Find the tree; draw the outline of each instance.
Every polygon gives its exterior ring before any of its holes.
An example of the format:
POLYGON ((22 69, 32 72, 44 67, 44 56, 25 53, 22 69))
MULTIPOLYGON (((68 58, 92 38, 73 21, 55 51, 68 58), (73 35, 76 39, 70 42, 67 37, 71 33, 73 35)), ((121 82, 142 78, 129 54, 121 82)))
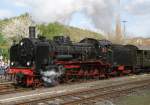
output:
POLYGON ((2 34, 0 32, 0 56, 1 54, 4 58, 8 59, 8 54, 9 56, 8 51, 9 46, 6 40, 2 34))
POLYGON ((38 30, 40 30, 40 34, 45 36, 50 39, 54 38, 53 37, 53 36, 62 35, 64 34, 64 26, 58 23, 50 23, 46 25, 44 24, 36 26, 38 27, 38 30))

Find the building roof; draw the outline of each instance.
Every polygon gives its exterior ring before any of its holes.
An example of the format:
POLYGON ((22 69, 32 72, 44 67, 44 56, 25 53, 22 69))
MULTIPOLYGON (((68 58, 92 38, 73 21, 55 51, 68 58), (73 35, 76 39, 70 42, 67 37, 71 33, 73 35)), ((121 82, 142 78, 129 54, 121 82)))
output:
POLYGON ((150 46, 139 45, 135 47, 139 48, 137 49, 140 50, 150 50, 150 46))

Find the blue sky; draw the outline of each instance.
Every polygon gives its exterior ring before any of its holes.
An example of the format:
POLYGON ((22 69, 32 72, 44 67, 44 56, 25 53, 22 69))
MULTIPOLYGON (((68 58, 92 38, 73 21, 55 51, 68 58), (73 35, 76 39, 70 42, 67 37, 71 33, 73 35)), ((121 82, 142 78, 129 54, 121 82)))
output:
MULTIPOLYGON (((126 23, 126 31, 128 36, 137 36, 146 37, 150 37, 150 33, 149 29, 150 23, 150 1, 148 0, 121 0, 121 11, 120 9, 121 15, 121 20, 125 20, 129 22, 126 23)), ((31 0, 1 0, 0 3, 0 19, 7 18, 15 16, 18 16, 23 13, 28 12, 35 14, 35 11, 38 11, 40 7, 39 5, 41 1, 42 0, 33 0, 33 3, 30 2, 31 0), (37 3, 38 1, 39 3, 39 4, 37 3), (25 1, 29 1, 27 2, 25 1)), ((67 11, 66 16, 71 17, 71 22, 70 20, 68 24, 72 26, 84 28, 92 30, 98 30, 92 22, 92 19, 90 18, 85 14, 81 11, 70 13, 71 10, 72 12, 72 7, 70 11, 67 11), (70 15, 71 13, 71 16, 70 15)), ((52 13, 50 16, 52 16, 53 13, 55 13, 55 11, 52 11, 52 10, 44 14, 43 15, 44 15, 48 13, 52 13)), ((48 17, 49 18, 53 18, 62 17, 62 15, 56 15, 56 17, 48 17)), ((59 4, 60 8, 61 6, 65 11, 64 6, 66 6, 65 2, 64 5, 59 4)), ((55 0, 56 2, 58 5, 59 0, 55 0)), ((68 1, 67 6, 71 4, 68 1)), ((52 1, 50 0, 44 0, 47 1, 52 1)), ((80 6, 79 8, 83 7, 84 6, 80 6)), ((41 13, 40 12, 36 12, 39 14, 41 13)), ((55 20, 54 18, 53 20, 49 20, 51 21, 55 20)), ((60 12, 58 9, 58 13, 60 12)), ((74 0, 69 0, 72 1, 74 0)), ((33 15, 36 16, 38 15, 33 15)), ((48 16, 49 16, 49 15, 45 15, 48 16)), ((89 1, 91 0, 87 0, 89 1)), ((43 5, 45 5, 44 3, 43 5)), ((87 5, 89 5, 88 3, 87 5)), ((42 12, 41 14, 42 16, 42 12)))
POLYGON ((6 13, 1 14, 0 12, 0 18, 4 18, 7 17, 5 18, 9 17, 8 18, 13 16, 17 16, 23 13, 28 11, 28 9, 20 6, 15 5, 13 0, 1 0, 0 3, 0 11, 4 11, 5 13, 5 11, 9 13, 4 14, 6 13))
POLYGON ((148 0, 135 0, 135 2, 134 4, 134 0, 122 0, 121 2, 121 6, 127 8, 127 5, 129 9, 128 11, 126 10, 122 10, 121 15, 121 19, 123 20, 127 20, 128 22, 126 24, 127 31, 131 34, 128 35, 133 36, 137 36, 150 37, 150 33, 149 29, 150 23, 149 17, 150 19, 150 1, 148 0), (147 3, 147 6, 144 8, 143 8, 146 3, 147 3))

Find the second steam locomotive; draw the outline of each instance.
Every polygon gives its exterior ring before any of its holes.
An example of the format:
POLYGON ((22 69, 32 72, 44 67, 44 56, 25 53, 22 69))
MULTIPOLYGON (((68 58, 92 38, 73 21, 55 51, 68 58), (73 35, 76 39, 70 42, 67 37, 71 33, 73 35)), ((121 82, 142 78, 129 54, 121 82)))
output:
POLYGON ((35 87, 41 85, 49 86, 58 84, 60 82, 77 80, 78 79, 94 79, 107 78, 111 76, 115 76, 126 75, 132 73, 148 72, 148 68, 150 67, 150 51, 148 47, 128 45, 121 45, 113 44, 109 41, 105 40, 98 40, 90 38, 86 38, 77 43, 72 42, 69 37, 61 36, 55 36, 52 40, 48 40, 44 37, 40 37, 36 38, 35 35, 35 27, 29 27, 29 38, 23 38, 19 43, 15 43, 11 46, 10 51, 10 66, 9 73, 15 76, 18 84, 24 86, 30 86, 35 87))

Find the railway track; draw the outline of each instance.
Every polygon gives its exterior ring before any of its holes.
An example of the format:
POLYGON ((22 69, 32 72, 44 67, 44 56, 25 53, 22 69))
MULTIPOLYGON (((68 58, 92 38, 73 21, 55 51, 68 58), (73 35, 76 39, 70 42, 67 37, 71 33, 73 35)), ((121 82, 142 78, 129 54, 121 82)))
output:
POLYGON ((3 82, 5 83, 0 83, 0 95, 9 94, 14 93, 28 91, 26 90, 30 90, 32 89, 22 88, 16 88, 13 84, 13 82, 3 82))
MULTIPOLYGON (((18 87, 16 88, 13 84, 13 82, 4 82, 0 83, 0 95, 9 94, 13 93, 22 92, 26 91, 33 90, 32 88, 26 88, 18 87)), ((76 85, 74 84, 85 83, 92 82, 95 80, 90 80, 92 81, 86 81, 78 82, 74 82, 61 84, 61 86, 74 85, 72 84, 76 85)), ((40 88, 42 89, 44 87, 40 87, 37 89, 41 89, 40 88)))
POLYGON ((126 94, 134 92, 139 89, 142 89, 146 87, 150 86, 150 80, 148 79, 149 80, 145 80, 133 82, 121 84, 112 86, 104 87, 94 87, 90 89, 70 93, 58 95, 56 96, 51 96, 43 98, 37 100, 33 100, 26 102, 21 102, 15 105, 93 105, 98 101, 102 100, 106 98, 114 98, 119 96, 123 94, 126 94))
MULTIPOLYGON (((23 92, 28 91, 33 89, 31 88, 27 88, 17 87, 17 88, 12 84, 15 82, 8 82, 4 81, 6 82, 0 82, 0 95, 2 95, 14 93, 23 92)), ((80 81, 76 82, 64 83, 59 86, 62 86, 73 85, 81 83, 87 83, 96 81, 94 80, 90 80, 88 81, 80 81)), ((42 88, 44 87, 40 87, 38 89, 42 88)))
POLYGON ((13 84, 13 82, 2 82, 4 83, 0 83, 0 90, 10 88, 14 87, 13 84))

